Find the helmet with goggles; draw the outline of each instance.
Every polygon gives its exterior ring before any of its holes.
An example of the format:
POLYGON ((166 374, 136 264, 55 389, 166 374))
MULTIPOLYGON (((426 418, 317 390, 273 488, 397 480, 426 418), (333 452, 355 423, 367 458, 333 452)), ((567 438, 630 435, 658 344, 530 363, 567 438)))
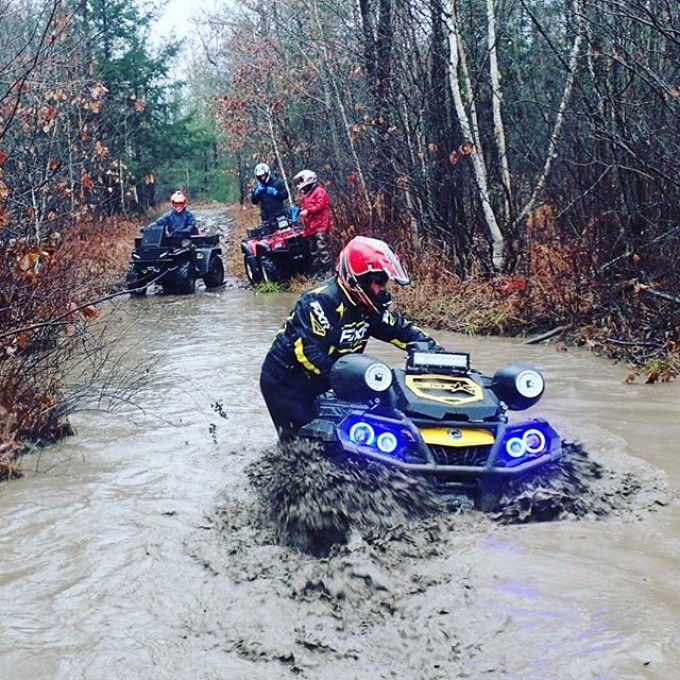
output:
POLYGON ((408 285, 411 280, 398 258, 385 242, 371 237, 356 236, 346 244, 340 254, 337 265, 338 278, 353 300, 365 306, 369 311, 381 313, 387 310, 391 303, 391 295, 383 288, 390 280, 400 285, 408 285))
POLYGON ((180 211, 186 207, 187 201, 186 195, 181 191, 175 191, 171 196, 170 201, 172 206, 175 210, 180 211))

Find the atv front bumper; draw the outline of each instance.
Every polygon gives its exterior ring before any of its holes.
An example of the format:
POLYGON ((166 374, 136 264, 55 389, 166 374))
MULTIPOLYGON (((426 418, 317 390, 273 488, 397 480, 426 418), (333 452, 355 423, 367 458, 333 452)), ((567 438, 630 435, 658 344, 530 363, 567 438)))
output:
POLYGON ((544 419, 536 419, 510 424, 498 420, 491 422, 434 422, 427 420, 420 422, 369 412, 353 412, 334 422, 317 418, 300 431, 301 437, 325 443, 346 454, 378 462, 409 472, 428 475, 447 485, 466 484, 488 477, 507 478, 521 476, 562 457, 562 439, 544 419))

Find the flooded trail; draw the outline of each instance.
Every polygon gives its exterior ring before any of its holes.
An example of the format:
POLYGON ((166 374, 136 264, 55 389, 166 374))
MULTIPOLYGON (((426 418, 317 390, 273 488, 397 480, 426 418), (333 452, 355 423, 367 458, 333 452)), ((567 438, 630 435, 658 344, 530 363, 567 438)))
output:
MULTIPOLYGON (((374 527, 363 525, 325 558, 282 545, 261 492, 273 478, 296 490, 296 463, 276 452, 274 431, 258 391, 259 367, 273 336, 295 299, 289 295, 258 295, 230 279, 221 291, 198 290, 192 297, 153 295, 117 306, 113 328, 129 360, 154 358, 156 367, 135 403, 112 414, 82 413, 72 418, 78 434, 23 461, 25 478, 0 486, 0 678, 10 680, 148 679, 186 680, 388 678, 418 679, 485 678, 511 680, 676 680, 680 667, 680 463, 677 443, 680 385, 624 384, 626 370, 585 354, 500 340, 435 333, 444 346, 470 351, 476 366, 486 372, 514 360, 529 360, 544 370, 547 394, 534 411, 552 422, 566 439, 577 439, 610 473, 593 492, 593 507, 609 494, 607 515, 524 525, 505 525, 472 510, 412 517, 399 513, 381 496, 386 518, 374 527)), ((377 343, 369 351, 400 363, 401 353, 377 343)), ((323 463, 311 462, 309 473, 324 474, 323 463)))

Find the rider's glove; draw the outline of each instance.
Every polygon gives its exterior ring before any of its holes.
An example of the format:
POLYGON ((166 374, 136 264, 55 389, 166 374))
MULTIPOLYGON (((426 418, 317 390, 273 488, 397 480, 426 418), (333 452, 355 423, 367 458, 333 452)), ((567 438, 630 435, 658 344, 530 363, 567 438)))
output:
POLYGON ((277 189, 272 186, 270 186, 266 188, 267 195, 268 194, 274 197, 277 193, 277 189))
POLYGON ((260 194, 266 190, 266 188, 263 184, 259 183, 258 184, 256 188, 255 187, 254 193, 256 196, 260 194))

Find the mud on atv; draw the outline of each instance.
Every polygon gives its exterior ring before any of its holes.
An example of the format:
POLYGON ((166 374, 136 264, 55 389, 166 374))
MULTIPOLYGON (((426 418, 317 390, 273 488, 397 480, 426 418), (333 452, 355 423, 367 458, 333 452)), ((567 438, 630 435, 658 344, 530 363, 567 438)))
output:
POLYGON ((311 273, 311 259, 308 239, 303 234, 303 227, 288 215, 280 215, 274 220, 248 230, 248 238, 241 241, 245 272, 249 282, 254 285, 260 282, 279 282, 287 280, 297 274, 311 273))
POLYGON ((209 235, 201 234, 183 238, 166 235, 164 226, 152 224, 144 228, 141 236, 135 239, 135 249, 131 255, 126 278, 127 290, 134 296, 144 296, 150 284, 160 284, 165 292, 181 294, 190 294, 194 292, 197 279, 202 279, 207 289, 221 286, 224 281, 224 268, 218 234, 209 235))
POLYGON ((318 398, 318 416, 300 430, 300 438, 319 443, 328 455, 340 461, 348 457, 382 464, 425 479, 444 497, 470 497, 481 510, 493 510, 511 480, 528 479, 562 458, 565 453, 563 440, 548 422, 540 418, 511 422, 507 412, 525 410, 537 403, 544 391, 544 379, 538 370, 526 364, 511 364, 498 370, 492 378, 471 368, 468 354, 453 352, 433 352, 415 343, 408 353, 405 369, 391 368, 379 359, 360 354, 346 355, 338 360, 331 371, 331 390, 318 398))

